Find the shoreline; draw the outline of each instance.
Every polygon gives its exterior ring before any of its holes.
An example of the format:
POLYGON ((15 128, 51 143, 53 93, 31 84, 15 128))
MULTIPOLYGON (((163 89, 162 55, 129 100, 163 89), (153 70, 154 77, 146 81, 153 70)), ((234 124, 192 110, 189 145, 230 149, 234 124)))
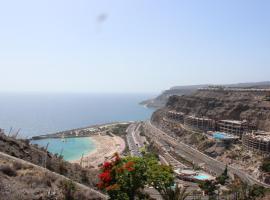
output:
POLYGON ((91 137, 92 135, 100 132, 100 129, 103 129, 111 126, 128 124, 136 122, 134 121, 124 121, 122 122, 115 122, 107 123, 92 125, 86 127, 76 128, 68 130, 59 131, 59 132, 45 134, 33 136, 29 139, 32 140, 38 140, 52 138, 60 138, 64 135, 66 138, 81 137, 91 137), (90 133, 86 134, 78 134, 79 131, 87 131, 90 133))
POLYGON ((95 168, 98 168, 100 164, 109 159, 117 152, 118 154, 122 154, 126 146, 125 142, 121 137, 113 135, 112 136, 106 135, 96 135, 89 137, 95 145, 95 149, 87 154, 83 156, 83 160, 81 162, 81 159, 71 160, 68 162, 80 164, 81 163, 83 167, 89 167, 91 166, 95 168))
POLYGON ((92 128, 80 128, 44 135, 34 137, 30 140, 34 141, 46 139, 57 139, 84 138, 90 143, 94 144, 94 149, 89 149, 88 153, 82 153, 84 152, 79 153, 76 157, 66 161, 73 163, 81 164, 81 166, 86 167, 92 167, 96 168, 106 160, 111 158, 115 153, 122 154, 126 148, 126 144, 124 139, 119 136, 113 134, 110 130, 118 125, 128 125, 133 122, 129 121, 127 122, 118 122, 89 126, 92 128))

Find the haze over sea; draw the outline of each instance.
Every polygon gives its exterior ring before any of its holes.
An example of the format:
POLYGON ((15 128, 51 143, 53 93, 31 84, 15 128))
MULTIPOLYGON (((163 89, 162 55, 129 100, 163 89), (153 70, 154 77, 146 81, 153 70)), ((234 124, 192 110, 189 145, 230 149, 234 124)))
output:
POLYGON ((0 127, 5 129, 5 131, 9 133, 10 127, 14 127, 12 132, 16 132, 20 128, 20 132, 19 137, 28 137, 76 128, 97 124, 120 121, 141 120, 149 119, 153 110, 148 109, 140 105, 139 102, 153 96, 149 94, 45 94, 31 93, 3 94, 0 94, 0 127))

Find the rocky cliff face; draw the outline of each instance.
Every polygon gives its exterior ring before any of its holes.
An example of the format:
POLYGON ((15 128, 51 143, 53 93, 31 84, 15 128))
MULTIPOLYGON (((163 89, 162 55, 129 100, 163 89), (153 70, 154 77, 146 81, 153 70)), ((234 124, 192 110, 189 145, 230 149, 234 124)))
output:
MULTIPOLYGON (((210 85, 208 84, 202 84, 200 85, 195 85, 179 86, 175 86, 169 89, 164 91, 159 95, 155 98, 141 102, 141 104, 147 106, 147 107, 160 108, 165 106, 170 96, 177 95, 179 96, 184 95, 190 95, 195 92, 196 92, 198 88, 207 87, 210 85)), ((251 88, 249 87, 256 88, 269 88, 270 86, 270 81, 265 81, 265 82, 245 83, 227 84, 222 86, 228 87, 245 88, 251 88)))
POLYGON ((204 116, 215 119, 226 119, 243 120, 247 120, 256 124, 258 128, 263 130, 270 131, 270 101, 267 101, 266 97, 268 94, 256 92, 241 92, 219 91, 198 91, 191 95, 179 96, 173 96, 169 97, 167 104, 165 109, 167 109, 179 111, 189 115, 204 116))

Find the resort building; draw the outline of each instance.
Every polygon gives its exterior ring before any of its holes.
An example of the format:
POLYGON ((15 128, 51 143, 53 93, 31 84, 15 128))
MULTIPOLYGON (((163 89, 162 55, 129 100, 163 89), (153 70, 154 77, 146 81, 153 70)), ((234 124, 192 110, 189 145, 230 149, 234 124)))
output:
POLYGON ((248 129, 248 125, 247 121, 228 120, 220 120, 217 125, 219 131, 222 132, 229 133, 239 137, 240 138, 242 137, 243 133, 245 133, 248 129))
POLYGON ((200 182, 212 180, 215 180, 215 177, 203 171, 195 171, 192 169, 178 169, 174 170, 174 172, 179 179, 186 181, 196 182, 200 181, 200 182))
POLYGON ((168 111, 166 114, 167 118, 170 119, 181 122, 184 122, 184 113, 180 112, 172 111, 168 111))
POLYGON ((251 150, 256 151, 263 154, 269 154, 270 152, 270 132, 258 131, 257 132, 253 132, 245 134, 242 136, 242 140, 243 146, 251 150))
POLYGON ((215 120, 214 120, 207 118, 201 118, 193 116, 186 116, 184 119, 184 124, 185 126, 194 130, 201 131, 211 131, 215 130, 215 120))

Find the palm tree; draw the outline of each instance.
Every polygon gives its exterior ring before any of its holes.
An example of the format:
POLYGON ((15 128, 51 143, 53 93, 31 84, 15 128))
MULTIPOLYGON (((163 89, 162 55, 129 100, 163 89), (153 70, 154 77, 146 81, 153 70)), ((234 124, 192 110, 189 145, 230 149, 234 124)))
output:
POLYGON ((187 193, 187 188, 185 187, 181 187, 177 185, 176 186, 175 188, 167 188, 162 195, 164 199, 165 200, 185 200, 189 195, 188 191, 187 193))

